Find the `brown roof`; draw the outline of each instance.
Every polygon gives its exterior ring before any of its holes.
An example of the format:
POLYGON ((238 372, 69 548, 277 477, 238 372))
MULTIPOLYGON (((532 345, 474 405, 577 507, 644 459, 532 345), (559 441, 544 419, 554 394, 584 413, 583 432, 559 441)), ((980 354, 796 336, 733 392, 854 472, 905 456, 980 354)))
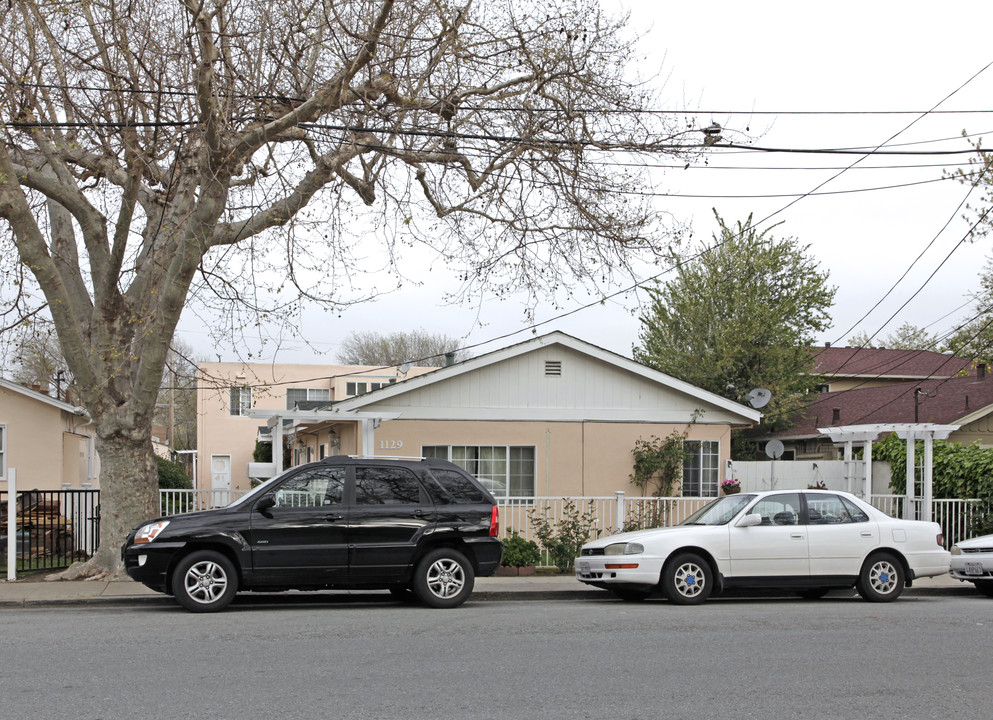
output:
POLYGON ((891 423, 911 423, 960 424, 961 419, 986 407, 993 406, 993 377, 986 373, 983 378, 973 376, 902 383, 819 394, 816 400, 797 415, 791 429, 767 436, 783 438, 819 437, 817 429, 831 426, 891 423), (924 394, 918 395, 917 412, 915 420, 915 391, 918 387, 924 394))
POLYGON ((921 379, 935 377, 948 378, 965 371, 971 371, 971 360, 926 350, 903 350, 879 348, 836 347, 826 346, 811 348, 815 362, 815 374, 837 376, 875 377, 879 376, 921 379))

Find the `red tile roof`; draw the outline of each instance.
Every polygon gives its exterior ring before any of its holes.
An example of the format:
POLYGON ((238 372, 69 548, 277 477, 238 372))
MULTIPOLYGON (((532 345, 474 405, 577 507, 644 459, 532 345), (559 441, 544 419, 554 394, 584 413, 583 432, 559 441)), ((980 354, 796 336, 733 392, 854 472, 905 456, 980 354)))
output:
POLYGON ((772 434, 767 437, 798 438, 819 436, 817 428, 841 425, 854 425, 888 423, 913 423, 958 424, 961 419, 984 408, 993 406, 993 377, 988 374, 981 378, 975 376, 935 379, 819 394, 814 402, 798 414, 791 429, 772 434), (915 391, 918 387, 925 392, 920 397, 915 421, 915 391))
POLYGON ((919 379, 934 377, 952 377, 963 371, 971 371, 971 360, 926 350, 902 350, 879 348, 832 347, 811 347, 815 362, 815 373, 828 376, 887 377, 901 377, 919 379))

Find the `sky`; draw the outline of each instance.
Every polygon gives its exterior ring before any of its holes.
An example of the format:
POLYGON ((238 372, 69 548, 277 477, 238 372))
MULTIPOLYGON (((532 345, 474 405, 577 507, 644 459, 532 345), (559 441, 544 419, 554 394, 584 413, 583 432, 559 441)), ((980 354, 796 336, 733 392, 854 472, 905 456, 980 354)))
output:
MULTIPOLYGON (((630 8, 633 28, 643 33, 641 75, 658 75, 667 108, 697 111, 701 124, 718 123, 739 140, 747 135, 754 146, 795 149, 875 148, 882 145, 895 150, 968 150, 963 129, 974 135, 993 133, 993 52, 980 29, 993 19, 993 3, 858 2, 661 3, 656 0, 602 0, 605 9, 630 8)), ((878 155, 860 160, 861 156, 715 150, 704 164, 665 170, 659 181, 659 207, 692 224, 695 240, 709 239, 716 228, 712 208, 731 224, 752 214, 762 229, 778 222, 774 237, 794 236, 830 275, 830 282, 838 288, 831 314, 835 325, 816 340, 844 346, 856 331, 885 337, 906 322, 935 333, 945 333, 969 317, 968 293, 979 288, 979 275, 990 254, 990 241, 964 242, 970 224, 963 216, 968 187, 942 179, 945 169, 966 161, 967 155, 878 155)), ((444 306, 438 288, 446 283, 435 268, 430 286, 409 287, 335 316, 312 310, 299 320, 311 347, 291 338, 262 352, 262 358, 279 362, 333 362, 340 340, 353 331, 392 332, 418 328, 455 337, 475 355, 533 337, 521 303, 514 298, 463 306, 444 306)), ((632 293, 555 320, 577 306, 539 308, 537 332, 562 331, 629 358, 638 340, 638 309, 645 296, 632 293)), ((208 359, 236 360, 235 351, 212 347, 205 324, 187 312, 177 335, 208 359)))

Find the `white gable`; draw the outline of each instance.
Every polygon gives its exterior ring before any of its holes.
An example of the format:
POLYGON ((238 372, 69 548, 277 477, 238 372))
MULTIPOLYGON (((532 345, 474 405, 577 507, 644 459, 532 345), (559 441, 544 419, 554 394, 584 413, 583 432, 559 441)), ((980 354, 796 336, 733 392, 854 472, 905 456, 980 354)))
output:
POLYGON ((583 420, 682 423, 756 423, 759 413, 561 333, 552 333, 373 393, 336 404, 335 410, 369 413, 396 413, 401 419, 530 420, 563 421, 583 420))

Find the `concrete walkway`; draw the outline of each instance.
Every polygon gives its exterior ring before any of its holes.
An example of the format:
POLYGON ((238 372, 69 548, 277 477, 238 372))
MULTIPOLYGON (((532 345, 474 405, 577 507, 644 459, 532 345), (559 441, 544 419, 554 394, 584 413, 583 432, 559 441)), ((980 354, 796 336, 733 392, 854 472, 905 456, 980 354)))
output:
MULTIPOLYGON (((0 607, 117 606, 133 606, 145 604, 173 604, 174 600, 131 580, 105 581, 47 581, 31 579, 12 582, 0 581, 0 607)), ((497 577, 477 578, 471 601, 571 600, 610 600, 612 596, 607 592, 586 586, 570 576, 537 575, 528 577, 497 577)), ((242 594, 236 602, 292 602, 347 601, 350 596, 390 598, 389 594, 366 591, 350 591, 303 593, 291 591, 282 593, 242 594)), ((959 581, 945 575, 915 581, 913 587, 904 589, 904 597, 925 596, 972 596, 978 594, 971 583, 959 581)), ((840 594, 854 591, 834 591, 840 594)))

